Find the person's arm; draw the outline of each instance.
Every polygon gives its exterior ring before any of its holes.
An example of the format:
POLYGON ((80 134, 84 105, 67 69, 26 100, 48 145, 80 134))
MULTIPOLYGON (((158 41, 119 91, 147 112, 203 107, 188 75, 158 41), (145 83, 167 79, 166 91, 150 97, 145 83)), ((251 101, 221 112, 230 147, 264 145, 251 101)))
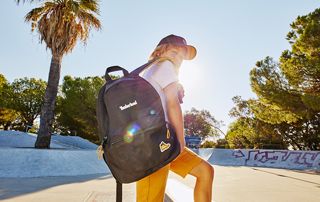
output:
POLYGON ((183 103, 183 99, 185 95, 183 86, 179 83, 178 86, 178 98, 181 105, 183 103))
POLYGON ((180 143, 180 152, 182 152, 184 148, 185 144, 184 133, 184 128, 183 117, 181 108, 179 100, 177 94, 178 96, 178 85, 180 85, 176 82, 170 84, 163 89, 166 98, 167 112, 168 117, 169 121, 175 130, 177 134, 178 139, 180 143))

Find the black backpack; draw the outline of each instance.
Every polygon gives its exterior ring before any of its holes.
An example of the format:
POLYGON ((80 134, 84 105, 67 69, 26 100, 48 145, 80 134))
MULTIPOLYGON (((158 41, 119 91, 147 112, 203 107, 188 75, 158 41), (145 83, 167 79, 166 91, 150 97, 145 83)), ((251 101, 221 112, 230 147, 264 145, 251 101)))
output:
POLYGON ((103 157, 110 170, 117 182, 117 201, 122 201, 122 183, 129 183, 137 181, 151 174, 174 160, 180 154, 180 145, 173 127, 166 121, 162 104, 159 95, 152 85, 138 74, 156 61, 152 61, 130 72, 118 66, 113 66, 106 69, 105 77, 106 82, 99 92, 97 103, 97 115, 99 135, 104 153, 103 157), (113 80, 108 73, 115 71, 123 71, 123 77, 113 80))

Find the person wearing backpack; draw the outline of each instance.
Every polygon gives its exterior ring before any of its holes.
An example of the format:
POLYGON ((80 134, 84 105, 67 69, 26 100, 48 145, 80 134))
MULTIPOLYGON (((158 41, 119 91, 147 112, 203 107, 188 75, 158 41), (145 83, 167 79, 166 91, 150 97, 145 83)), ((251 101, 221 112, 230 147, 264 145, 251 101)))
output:
POLYGON ((136 202, 162 202, 164 199, 166 183, 167 181, 169 170, 174 172, 184 178, 188 173, 196 178, 196 182, 194 190, 194 201, 199 202, 206 202, 212 200, 212 187, 214 175, 214 168, 206 161, 185 146, 183 117, 180 104, 184 95, 183 89, 179 83, 179 79, 178 79, 181 63, 182 65, 183 60, 192 60, 196 55, 196 50, 193 46, 187 45, 186 40, 180 36, 170 35, 161 40, 149 58, 150 61, 156 61, 147 69, 141 73, 142 77, 152 84, 159 94, 165 114, 165 118, 174 128, 178 138, 181 147, 179 156, 170 163, 155 172, 136 182, 136 202))

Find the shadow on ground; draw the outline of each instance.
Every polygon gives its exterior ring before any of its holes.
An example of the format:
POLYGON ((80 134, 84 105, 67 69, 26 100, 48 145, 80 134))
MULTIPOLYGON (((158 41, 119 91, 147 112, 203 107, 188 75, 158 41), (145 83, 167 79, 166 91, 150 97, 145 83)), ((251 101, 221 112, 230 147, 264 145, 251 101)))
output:
POLYGON ((62 185, 75 183, 79 183, 89 181, 94 179, 97 180, 103 180, 108 179, 113 177, 111 175, 101 174, 93 174, 91 175, 72 176, 54 177, 48 177, 26 178, 0 178, 0 200, 8 199, 11 198, 31 193, 40 191, 57 186, 62 185))
MULTIPOLYGON (((285 175, 274 172, 262 170, 258 168, 252 168, 252 170, 268 173, 274 175, 281 177, 283 177, 293 179, 295 180, 304 182, 312 184, 317 185, 317 187, 320 187, 320 183, 315 182, 308 180, 302 179, 300 178, 287 175, 285 175)), ((312 173, 300 171, 293 170, 293 172, 308 174, 310 174, 315 175, 313 174, 319 175, 317 174, 312 172, 312 173)))

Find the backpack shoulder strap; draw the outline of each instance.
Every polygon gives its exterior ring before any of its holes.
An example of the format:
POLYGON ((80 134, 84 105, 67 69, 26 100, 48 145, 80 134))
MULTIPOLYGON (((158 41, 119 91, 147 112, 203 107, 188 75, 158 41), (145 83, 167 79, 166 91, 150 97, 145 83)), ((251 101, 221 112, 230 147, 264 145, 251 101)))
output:
POLYGON ((147 68, 151 66, 152 64, 160 62, 167 60, 171 60, 168 58, 157 58, 152 60, 151 60, 147 63, 137 68, 131 72, 130 71, 130 75, 138 76, 136 75, 138 75, 147 68))
POLYGON ((137 76, 138 75, 145 69, 155 62, 155 60, 151 60, 153 61, 150 61, 147 63, 137 68, 131 72, 130 71, 130 75, 137 76))
POLYGON ((104 102, 104 94, 106 87, 107 84, 104 84, 103 88, 102 86, 99 92, 97 101, 96 106, 96 114, 98 125, 98 129, 99 139, 102 144, 104 141, 107 137, 108 122, 109 118, 108 117, 106 108, 104 102))
POLYGON ((122 202, 122 183, 121 183, 118 181, 115 182, 117 183, 116 190, 116 202, 122 202))

